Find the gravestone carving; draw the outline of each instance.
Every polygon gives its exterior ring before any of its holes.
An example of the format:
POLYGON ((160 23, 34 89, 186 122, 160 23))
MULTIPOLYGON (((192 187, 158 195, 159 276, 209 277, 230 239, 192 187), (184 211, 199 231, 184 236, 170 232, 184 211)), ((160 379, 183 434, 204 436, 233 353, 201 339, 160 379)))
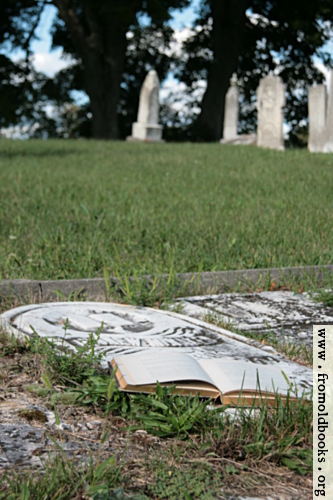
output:
POLYGON ((114 356, 139 353, 151 349, 172 357, 173 351, 192 355, 195 359, 220 358, 248 361, 260 364, 277 364, 289 378, 303 388, 312 388, 312 372, 309 368, 287 360, 271 347, 258 345, 254 341, 205 322, 166 311, 118 304, 91 302, 59 302, 37 304, 18 307, 0 315, 0 326, 18 336, 30 337, 36 332, 38 336, 50 339, 62 350, 70 349, 75 351, 86 343, 94 334, 96 342, 94 353, 104 355, 101 361, 102 366, 107 366, 114 356))
POLYGON ((270 75, 260 80, 257 92, 258 127, 257 134, 257 145, 261 147, 279 150, 284 150, 283 127, 283 108, 285 105, 285 87, 281 78, 277 76, 270 75))
POLYGON ((161 141, 162 133, 162 126, 158 124, 159 114, 159 80, 155 70, 151 70, 147 75, 142 86, 140 94, 138 115, 137 122, 133 123, 132 128, 132 136, 128 138, 129 140, 148 141, 161 141))
POLYGON ((309 123, 309 133, 308 148, 310 152, 323 152, 326 140, 326 116, 327 96, 326 85, 318 85, 310 87, 308 97, 309 123))

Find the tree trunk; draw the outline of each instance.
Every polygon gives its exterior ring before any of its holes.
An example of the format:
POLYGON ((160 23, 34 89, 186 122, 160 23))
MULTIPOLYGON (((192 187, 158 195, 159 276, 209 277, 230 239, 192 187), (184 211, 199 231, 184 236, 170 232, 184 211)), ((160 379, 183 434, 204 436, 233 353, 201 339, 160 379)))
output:
POLYGON ((126 47, 126 33, 119 33, 117 42, 108 44, 103 54, 99 54, 92 50, 88 52, 82 57, 84 69, 84 74, 85 88, 90 100, 90 105, 93 117, 92 120, 92 134, 94 138, 101 139, 118 139, 118 131, 117 108, 120 96, 120 87, 124 63, 126 47))
POLYGON ((207 86, 201 105, 201 112, 195 125, 195 136, 198 141, 217 141, 221 139, 223 127, 225 102, 225 96, 229 87, 230 78, 236 70, 239 56, 242 48, 246 19, 245 13, 247 5, 247 0, 212 0, 213 35, 213 61, 208 73, 207 86))
POLYGON ((82 61, 85 85, 85 89, 89 97, 92 114, 92 133, 94 138, 101 139, 118 139, 117 107, 120 95, 120 87, 127 44, 126 36, 131 20, 123 21, 115 17, 111 19, 97 19, 92 4, 89 0, 83 2, 82 7, 83 15, 79 16, 69 0, 53 0, 54 5, 58 8, 60 17, 64 22, 69 33, 76 51, 82 61))

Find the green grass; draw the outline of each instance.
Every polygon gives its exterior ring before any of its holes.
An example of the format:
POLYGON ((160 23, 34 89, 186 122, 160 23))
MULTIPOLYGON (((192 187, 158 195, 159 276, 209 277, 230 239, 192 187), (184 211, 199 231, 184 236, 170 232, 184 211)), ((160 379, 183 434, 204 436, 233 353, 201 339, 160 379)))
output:
POLYGON ((55 279, 103 276, 103 267, 108 274, 152 274, 200 271, 323 264, 331 264, 333 259, 333 155, 311 155, 306 151, 287 151, 283 153, 249 147, 231 147, 212 144, 141 144, 95 141, 18 141, 0 140, 0 279, 19 278, 55 279))

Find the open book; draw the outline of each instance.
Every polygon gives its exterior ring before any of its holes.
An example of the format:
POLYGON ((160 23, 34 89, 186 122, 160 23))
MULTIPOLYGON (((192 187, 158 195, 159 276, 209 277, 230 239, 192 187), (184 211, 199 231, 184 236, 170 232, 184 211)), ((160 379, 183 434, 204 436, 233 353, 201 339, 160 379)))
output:
POLYGON ((215 399, 217 403, 237 405, 246 405, 257 404, 260 399, 267 399, 269 404, 275 401, 275 393, 279 393, 282 397, 286 396, 289 388, 288 383, 278 366, 257 364, 247 361, 237 361, 230 359, 203 359, 197 360, 189 355, 172 351, 165 352, 150 350, 143 353, 119 356, 114 358, 111 362, 112 367, 117 369, 115 376, 120 389, 129 392, 155 392, 157 380, 161 385, 176 385, 175 391, 183 395, 197 394, 201 396, 215 399))

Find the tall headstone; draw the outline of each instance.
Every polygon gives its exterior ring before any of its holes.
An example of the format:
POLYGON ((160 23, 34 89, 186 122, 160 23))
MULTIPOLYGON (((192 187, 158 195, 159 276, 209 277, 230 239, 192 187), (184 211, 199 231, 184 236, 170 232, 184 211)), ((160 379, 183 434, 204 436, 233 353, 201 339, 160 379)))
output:
POLYGON ((161 141, 162 133, 162 126, 158 124, 159 114, 159 81, 158 76, 155 70, 151 70, 147 75, 142 86, 140 94, 138 115, 137 122, 133 123, 132 128, 132 136, 128 139, 132 140, 147 141, 161 141))
POLYGON ((325 144, 323 150, 326 153, 332 153, 333 151, 333 72, 331 72, 330 84, 330 88, 327 105, 326 122, 326 139, 325 144))
POLYGON ((238 135, 237 131, 239 107, 239 95, 237 87, 237 75, 234 73, 230 81, 230 87, 226 95, 225 102, 224 122, 223 129, 223 137, 219 142, 223 144, 242 145, 249 145, 256 144, 256 135, 252 134, 244 134, 238 135))
POLYGON ((285 105, 285 87, 282 80, 279 76, 270 75, 260 80, 257 92, 258 128, 257 131, 257 145, 261 147, 280 150, 284 150, 283 127, 283 108, 285 105))
POLYGON ((310 87, 308 97, 309 123, 309 131, 308 148, 310 152, 323 152, 326 141, 326 116, 327 96, 326 85, 318 85, 310 87))
POLYGON ((239 95, 238 90, 236 86, 235 76, 233 76, 231 80, 231 85, 226 95, 225 102, 224 124, 223 133, 223 140, 231 140, 237 138, 237 124, 238 120, 239 100, 239 95))

